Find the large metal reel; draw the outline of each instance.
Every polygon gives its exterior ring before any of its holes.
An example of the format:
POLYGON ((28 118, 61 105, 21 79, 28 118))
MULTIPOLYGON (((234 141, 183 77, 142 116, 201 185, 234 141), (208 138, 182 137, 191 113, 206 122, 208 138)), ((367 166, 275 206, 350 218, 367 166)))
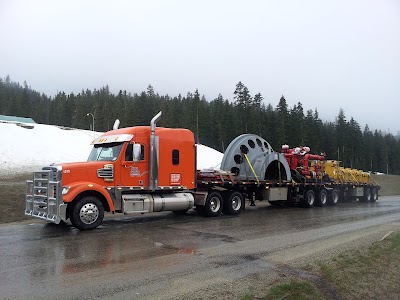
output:
POLYGON ((255 173, 259 180, 284 181, 291 181, 291 176, 289 166, 284 155, 274 152, 272 148, 268 142, 259 136, 252 134, 243 134, 234 139, 227 148, 224 154, 221 164, 221 170, 230 171, 236 175, 240 180, 256 180, 255 173), (245 153, 254 171, 254 174, 245 156, 245 153))

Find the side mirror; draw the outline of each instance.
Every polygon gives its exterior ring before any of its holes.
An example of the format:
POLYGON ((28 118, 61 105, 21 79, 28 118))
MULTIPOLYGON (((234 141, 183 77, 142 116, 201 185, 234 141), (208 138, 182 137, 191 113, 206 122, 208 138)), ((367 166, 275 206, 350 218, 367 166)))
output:
POLYGON ((133 162, 138 162, 140 161, 142 156, 141 149, 141 145, 139 144, 133 144, 133 148, 132 153, 133 162))

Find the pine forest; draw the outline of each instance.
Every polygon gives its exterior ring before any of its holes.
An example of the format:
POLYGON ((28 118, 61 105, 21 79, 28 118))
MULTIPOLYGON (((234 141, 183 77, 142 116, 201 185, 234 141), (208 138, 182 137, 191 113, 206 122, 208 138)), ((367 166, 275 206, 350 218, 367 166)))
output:
POLYGON ((223 152, 230 142, 240 134, 251 133, 259 135, 268 141, 276 151, 280 151, 282 145, 287 143, 290 147, 309 146, 312 153, 326 153, 327 158, 340 160, 342 166, 392 174, 400 174, 400 137, 377 130, 371 131, 367 125, 363 129, 355 119, 347 117, 342 109, 339 110, 334 122, 324 122, 320 119, 317 108, 305 110, 300 102, 289 108, 284 96, 277 100, 278 104, 266 104, 260 92, 253 95, 241 81, 232 90, 231 101, 221 95, 214 99, 207 99, 197 90, 178 96, 159 95, 150 84, 142 93, 130 93, 121 90, 116 94, 111 93, 108 86, 92 90, 82 90, 79 94, 59 92, 53 98, 35 91, 24 82, 23 86, 12 81, 8 75, 5 79, 0 78, 0 114, 9 116, 30 117, 38 123, 85 129, 92 129, 92 118, 87 116, 89 112, 95 114, 95 131, 106 131, 111 129, 115 120, 119 119, 122 127, 148 125, 152 117, 160 111, 164 112, 162 118, 157 125, 165 127, 187 128, 193 131, 198 142, 223 152))

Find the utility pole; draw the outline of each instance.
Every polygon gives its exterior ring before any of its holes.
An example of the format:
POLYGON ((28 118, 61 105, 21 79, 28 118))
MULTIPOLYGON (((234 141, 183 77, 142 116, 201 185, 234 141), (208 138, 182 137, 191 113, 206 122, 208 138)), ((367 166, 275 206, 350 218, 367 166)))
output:
POLYGON ((91 115, 92 117, 92 123, 93 137, 95 140, 95 136, 94 121, 94 115, 91 113, 87 113, 87 116, 91 115))

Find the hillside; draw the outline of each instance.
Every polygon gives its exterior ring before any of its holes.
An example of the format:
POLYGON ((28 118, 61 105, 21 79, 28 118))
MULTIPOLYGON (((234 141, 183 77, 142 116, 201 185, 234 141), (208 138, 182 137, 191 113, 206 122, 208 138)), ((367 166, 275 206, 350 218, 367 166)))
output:
POLYGON ((400 195, 400 175, 372 175, 372 178, 381 186, 381 190, 379 191, 379 195, 383 196, 392 195, 400 195))

